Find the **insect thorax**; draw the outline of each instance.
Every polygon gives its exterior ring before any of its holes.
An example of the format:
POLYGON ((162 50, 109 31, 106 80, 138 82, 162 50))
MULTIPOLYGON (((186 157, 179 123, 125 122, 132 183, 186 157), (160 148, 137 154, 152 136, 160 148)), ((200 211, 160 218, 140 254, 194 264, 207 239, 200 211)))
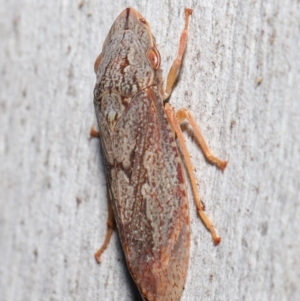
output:
POLYGON ((161 85, 161 70, 153 70, 146 55, 146 51, 138 38, 134 32, 130 30, 125 30, 114 35, 108 44, 111 48, 105 47, 102 52, 103 56, 97 74, 97 81, 94 92, 94 103, 105 117, 110 128, 113 129, 115 125, 128 105, 137 93, 142 90, 154 85, 161 85))

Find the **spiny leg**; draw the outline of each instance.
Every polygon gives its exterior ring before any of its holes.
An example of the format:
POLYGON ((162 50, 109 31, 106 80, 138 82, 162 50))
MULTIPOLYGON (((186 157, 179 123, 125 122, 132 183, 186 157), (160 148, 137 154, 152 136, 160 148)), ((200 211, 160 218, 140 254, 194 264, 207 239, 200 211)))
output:
POLYGON ((111 236, 113 231, 115 222, 114 223, 114 218, 112 206, 108 195, 108 210, 107 225, 107 229, 105 239, 102 245, 99 250, 95 253, 95 258, 98 263, 100 263, 101 262, 100 257, 107 247, 110 241, 111 236))
POLYGON ((189 18, 192 13, 192 9, 188 8, 185 8, 185 25, 184 29, 181 34, 180 39, 177 56, 172 65, 168 74, 166 86, 166 89, 164 93, 164 100, 166 100, 170 95, 172 91, 173 87, 178 75, 182 62, 183 56, 186 46, 188 31, 189 18))
MULTIPOLYGON (((221 240, 222 239, 218 236, 214 227, 207 215, 205 214, 203 205, 200 198, 197 187, 197 182, 194 173, 194 168, 191 161, 190 157, 180 125, 174 110, 171 105, 167 103, 165 106, 165 111, 170 125, 171 125, 172 129, 175 133, 179 142, 184 159, 187 170, 189 175, 197 211, 201 219, 207 228, 211 233, 214 243, 218 245, 221 240)), ((226 163, 218 159, 221 166, 221 168, 213 159, 213 163, 217 164, 222 170, 226 167, 226 163)), ((206 147, 205 151, 207 151, 211 154, 201 134, 200 132, 200 139, 201 137, 203 141, 201 143, 198 141, 203 150, 203 142, 204 141, 206 147)), ((181 116, 182 112, 179 115, 179 120, 182 120, 181 116)), ((192 126, 195 131, 195 123, 192 124, 192 126)), ((200 131, 196 125, 196 130, 200 131)), ((197 141, 199 137, 196 136, 197 141)), ((214 160, 217 158, 213 156, 214 160)), ((183 110, 179 110, 180 113, 183 110)))

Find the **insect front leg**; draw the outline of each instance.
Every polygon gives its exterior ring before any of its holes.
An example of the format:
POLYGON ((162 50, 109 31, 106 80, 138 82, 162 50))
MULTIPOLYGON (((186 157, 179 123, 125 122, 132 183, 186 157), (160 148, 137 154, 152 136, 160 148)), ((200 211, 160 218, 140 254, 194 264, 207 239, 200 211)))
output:
POLYGON ((166 88, 164 94, 164 100, 166 100, 170 95, 172 91, 174 84, 176 80, 182 63, 184 51, 185 51, 188 33, 188 28, 189 18, 192 13, 192 9, 186 7, 185 12, 185 25, 184 29, 181 34, 178 50, 178 52, 177 56, 172 65, 168 74, 167 79, 166 88))
POLYGON ((178 142, 179 142, 184 160, 189 176, 191 184, 197 211, 201 219, 207 228, 211 233, 214 243, 217 244, 222 240, 217 234, 213 225, 208 217, 204 211, 204 205, 202 204, 200 196, 197 187, 197 182, 194 174, 194 170, 181 128, 180 129, 180 124, 185 118, 189 121, 195 133, 196 138, 204 154, 208 161, 215 164, 222 170, 226 168, 227 161, 222 161, 213 155, 212 154, 205 141, 194 119, 191 114, 187 109, 183 109, 179 110, 176 115, 172 106, 168 102, 165 106, 165 110, 169 123, 177 137, 178 142))
POLYGON ((107 224, 107 228, 104 242, 103 243, 99 250, 95 253, 95 258, 98 263, 100 263, 101 262, 100 257, 107 247, 110 241, 111 236, 114 228, 115 224, 114 216, 112 207, 111 202, 109 197, 109 193, 107 193, 108 195, 108 211, 107 224))
POLYGON ((100 134, 99 131, 98 131, 92 126, 90 130, 90 137, 93 138, 100 138, 100 134))

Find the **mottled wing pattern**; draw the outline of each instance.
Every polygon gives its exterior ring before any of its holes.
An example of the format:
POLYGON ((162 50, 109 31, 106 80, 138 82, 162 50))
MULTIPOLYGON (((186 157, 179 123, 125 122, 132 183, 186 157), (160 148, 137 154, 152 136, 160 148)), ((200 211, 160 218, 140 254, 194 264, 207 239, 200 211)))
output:
POLYGON ((165 115, 162 98, 159 92, 162 85, 161 71, 159 67, 160 59, 147 21, 135 9, 129 8, 121 13, 113 25, 104 43, 102 52, 96 61, 95 68, 97 75, 97 81, 94 92, 94 103, 99 126, 109 192, 114 211, 114 215, 129 269, 144 299, 155 301, 179 301, 184 286, 188 264, 190 235, 188 205, 182 165, 176 142, 165 115))
POLYGON ((112 137, 112 150, 114 161, 110 168, 110 177, 115 216, 121 241, 123 246, 130 271, 138 286, 144 290, 143 295, 155 300, 164 300, 174 294, 178 298, 181 294, 185 280, 184 276, 188 265, 190 232, 189 225, 188 205, 181 161, 174 136, 167 121, 164 111, 162 100, 155 88, 148 88, 149 93, 142 91, 135 96, 115 127, 112 137))

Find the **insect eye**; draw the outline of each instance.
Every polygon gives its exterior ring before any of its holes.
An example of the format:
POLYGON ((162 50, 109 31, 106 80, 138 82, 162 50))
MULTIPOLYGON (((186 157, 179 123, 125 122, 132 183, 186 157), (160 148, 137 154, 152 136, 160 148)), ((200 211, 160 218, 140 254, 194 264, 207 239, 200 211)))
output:
POLYGON ((141 23, 146 24, 148 23, 146 21, 142 16, 139 20, 141 23))
POLYGON ((102 57, 102 53, 100 53, 96 60, 94 64, 94 72, 97 73, 99 65, 101 61, 102 57))
POLYGON ((153 47, 148 50, 147 55, 149 61, 154 70, 157 70, 159 68, 160 64, 160 55, 158 51, 157 51, 155 47, 153 47))

